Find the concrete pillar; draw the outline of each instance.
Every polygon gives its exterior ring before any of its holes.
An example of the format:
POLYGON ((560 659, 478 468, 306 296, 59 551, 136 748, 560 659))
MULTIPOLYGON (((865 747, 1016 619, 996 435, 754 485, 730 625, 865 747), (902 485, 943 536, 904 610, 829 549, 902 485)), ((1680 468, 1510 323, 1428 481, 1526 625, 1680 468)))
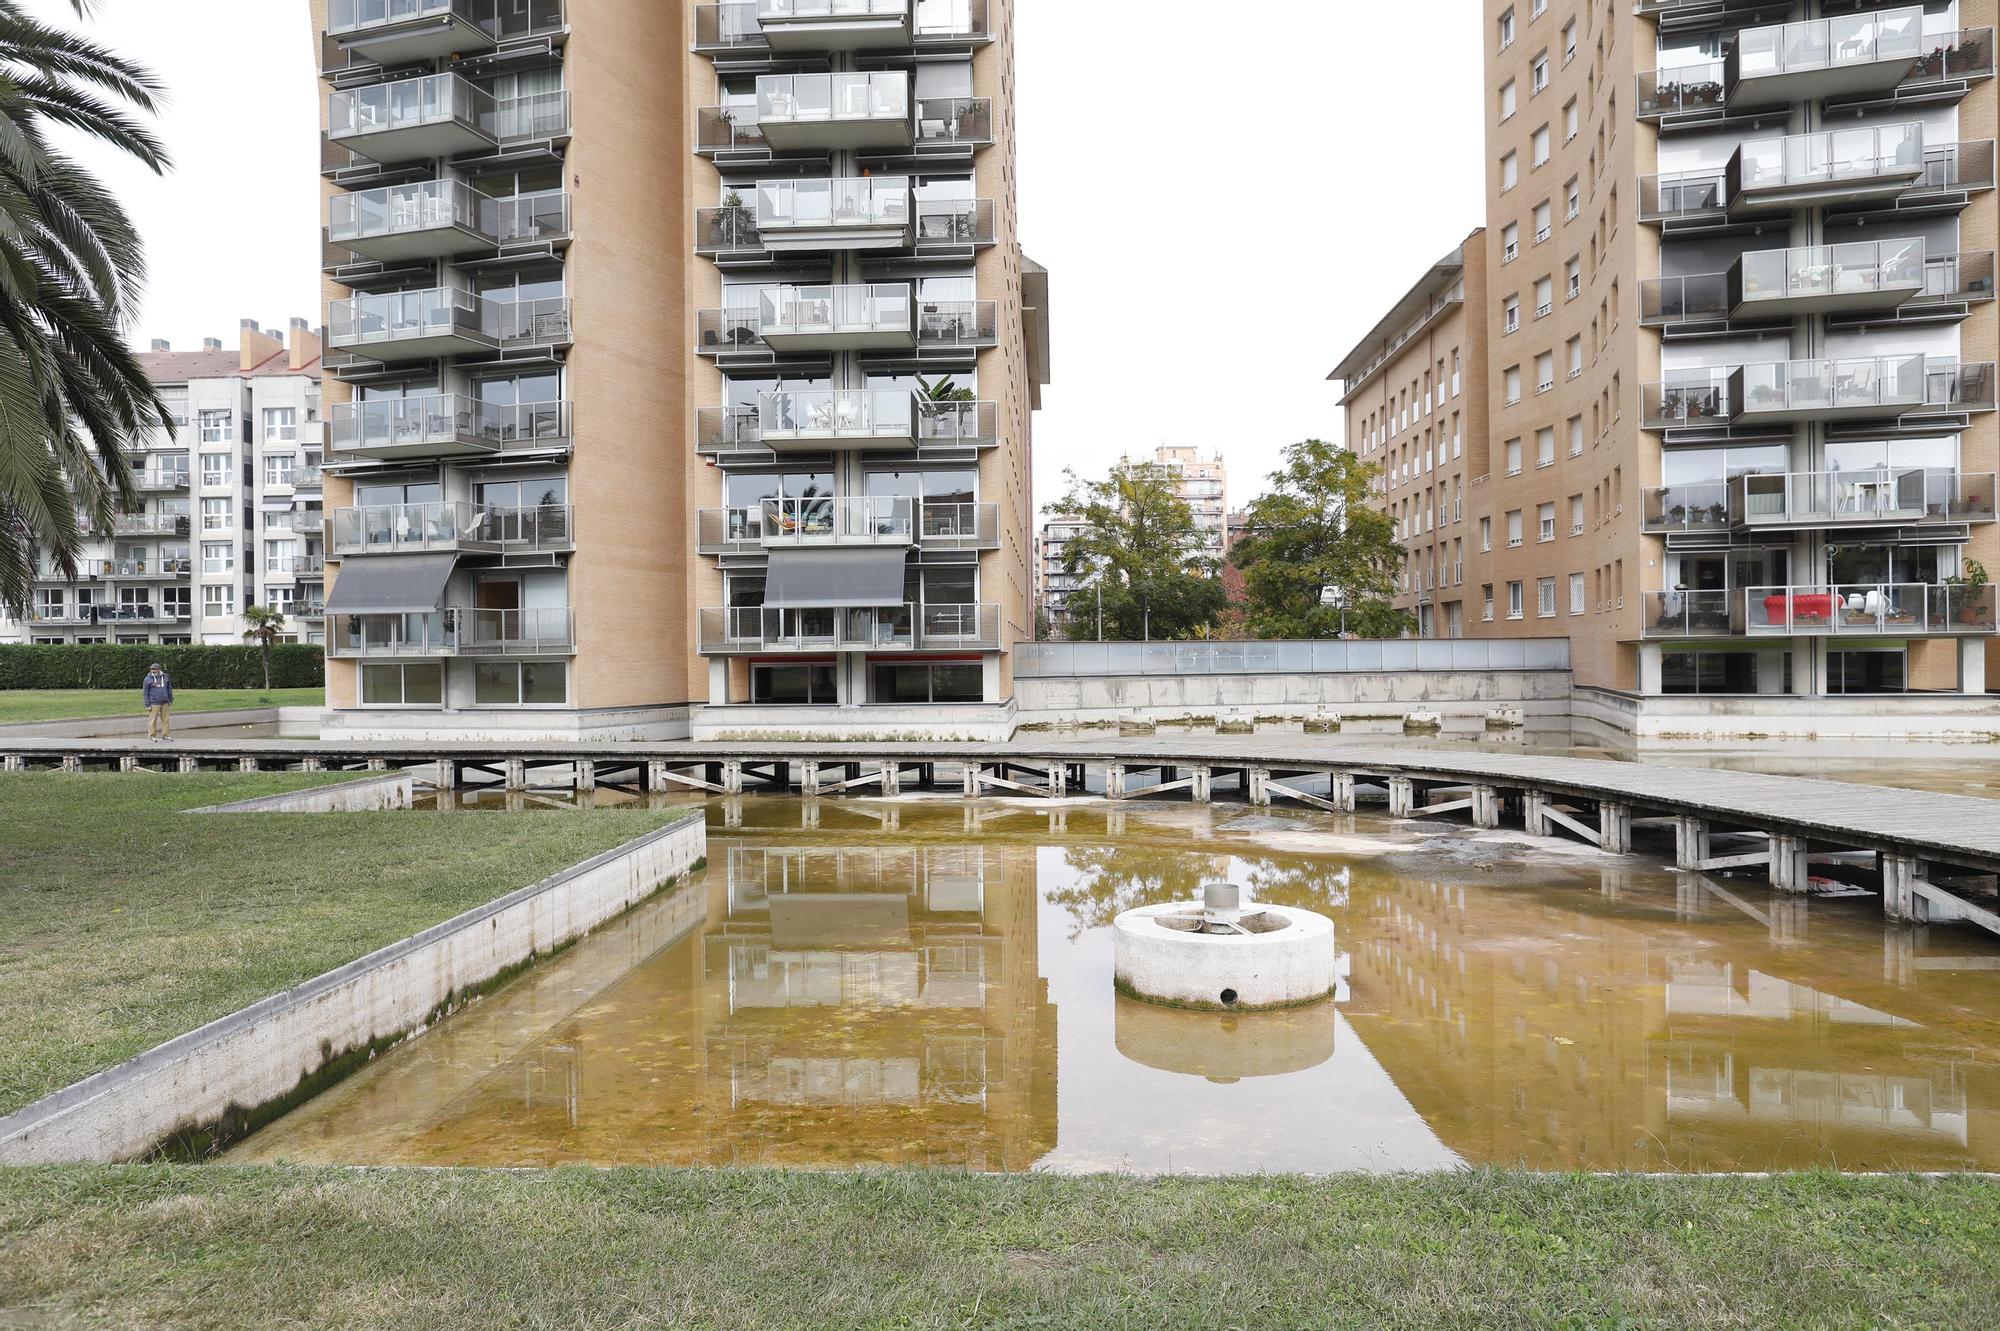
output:
POLYGON ((667 794, 669 789, 666 763, 658 760, 650 760, 647 765, 646 788, 649 794, 667 794))
POLYGON ((525 759, 508 759, 503 761, 503 786, 506 791, 525 790, 528 786, 525 759))
POLYGON ((596 786, 595 760, 585 759, 575 761, 575 788, 580 793, 594 791, 596 786))
POLYGON ((819 794, 820 785, 819 774, 819 763, 815 760, 806 760, 799 764, 801 793, 806 796, 815 796, 819 794))
POLYGON ((1982 695, 1986 690, 1986 639, 1975 636, 1969 636, 1959 641, 1959 692, 1965 694, 1982 695))
POLYGON ((367 761, 366 770, 373 772, 379 772, 388 770, 388 763, 386 759, 374 758, 367 761))
POLYGON ((879 777, 881 794, 886 797, 898 794, 900 787, 900 769, 896 763, 890 760, 881 760, 880 765, 879 777))
POLYGON ((1388 789, 1389 815, 1396 817, 1407 817, 1412 814, 1415 804, 1415 791, 1410 778, 1397 776, 1388 778, 1388 789))
POLYGON ((1641 643, 1638 652, 1638 692, 1643 696, 1658 696, 1662 691, 1662 673, 1663 649, 1659 643, 1641 643))
POLYGON ((1338 811, 1352 813, 1356 807, 1355 782, 1352 773, 1337 773, 1331 775, 1329 783, 1329 798, 1338 811))
POLYGON ((1784 690, 1784 672, 1786 652, 1781 650, 1756 653, 1756 685, 1758 694, 1782 694, 1784 690))
POLYGON ((1208 803, 1212 801, 1211 787, 1212 771, 1209 767, 1195 767, 1190 770, 1191 788, 1190 786, 1191 798, 1197 803, 1208 803))
POLYGON ((712 706, 722 706, 729 702, 729 665, 727 657, 711 657, 708 664, 708 680, 707 703, 712 706))
POLYGON ((1105 794, 1108 799, 1122 798, 1126 789, 1126 767, 1121 764, 1108 764, 1105 769, 1105 794))
POLYGON ((981 794, 980 767, 976 761, 967 761, 962 766, 963 794, 965 798, 976 798, 981 794))
POLYGON ((1630 852, 1632 843, 1632 810, 1631 805, 1609 801, 1599 801, 1599 820, 1600 848, 1608 853, 1626 854, 1630 852))
POLYGON ((1885 917, 1896 922, 1919 922, 1928 918, 1927 901, 1915 892, 1914 884, 1927 881, 1927 865, 1922 861, 1911 857, 1884 854, 1880 857, 1882 869, 1882 898, 1885 917))
POLYGON ((198 764, 196 759, 189 757, 182 757, 178 760, 177 769, 180 773, 193 773, 198 771, 198 764))
POLYGON ((728 760, 721 764, 721 784, 726 795, 740 795, 743 791, 743 766, 740 760, 728 760))
POLYGON ((309 773, 322 772, 326 770, 324 761, 316 757, 308 757, 302 760, 300 770, 309 773))
POLYGON ((0 759, 0 771, 11 772, 21 772, 26 770, 26 760, 24 756, 17 754, 9 754, 0 759))
POLYGON ((1486 829, 1497 828, 1500 824, 1499 800, 1497 791, 1491 786, 1478 785, 1471 788, 1472 811, 1472 821, 1475 827, 1486 829))
POLYGON ((257 759, 249 757, 238 758, 238 772, 253 773, 259 771, 259 764, 257 759))
POLYGON ((1530 788, 1524 794, 1524 826, 1527 833, 1532 836, 1544 837, 1552 835, 1550 821, 1546 815, 1548 800, 1546 793, 1530 788))
POLYGON ((1781 891, 1796 893, 1806 893, 1809 877, 1807 841, 1792 834, 1774 833, 1770 837, 1769 881, 1772 887, 1781 891))
POLYGON ((1675 865, 1678 869, 1691 870, 1712 857, 1710 827, 1705 819, 1690 815, 1676 815, 1674 819, 1675 829, 1675 865))
POLYGON ((1067 786, 1067 766, 1058 762, 1047 765, 1047 775, 1046 779, 1048 792, 1052 797, 1059 797, 1066 794, 1067 786))
POLYGON ((1254 806, 1268 806, 1272 802, 1269 790, 1270 774, 1268 769, 1253 767, 1246 770, 1250 803, 1254 806))
POLYGON ((127 755, 119 758, 119 771, 124 772, 134 772, 140 770, 140 763, 136 756, 127 755))

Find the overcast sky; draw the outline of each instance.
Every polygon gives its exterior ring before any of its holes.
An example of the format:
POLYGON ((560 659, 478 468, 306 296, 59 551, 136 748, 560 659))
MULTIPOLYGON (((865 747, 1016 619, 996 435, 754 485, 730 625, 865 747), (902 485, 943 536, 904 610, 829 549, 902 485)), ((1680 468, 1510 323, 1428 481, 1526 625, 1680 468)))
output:
MULTIPOLYGON (((1137 6, 1094 0, 1017 0, 1022 231, 1025 250, 1051 270, 1055 375, 1036 425, 1037 501, 1058 497, 1065 466, 1100 472, 1124 452, 1143 455, 1160 443, 1224 450, 1235 507, 1256 492, 1287 442, 1340 434, 1335 388, 1324 376, 1384 308, 1480 220, 1482 74, 1476 0, 1409 0, 1385 7, 1342 0, 1270 0, 1211 9, 1183 0, 1137 6)), ((161 129, 178 165, 165 181, 119 163, 99 162, 148 235, 153 277, 136 341, 163 336, 182 348, 214 335, 232 346, 241 317, 281 325, 294 314, 318 321, 317 108, 306 0, 99 0, 95 35, 150 64, 172 90, 161 129)), ((68 22, 66 0, 29 0, 42 14, 68 22)))

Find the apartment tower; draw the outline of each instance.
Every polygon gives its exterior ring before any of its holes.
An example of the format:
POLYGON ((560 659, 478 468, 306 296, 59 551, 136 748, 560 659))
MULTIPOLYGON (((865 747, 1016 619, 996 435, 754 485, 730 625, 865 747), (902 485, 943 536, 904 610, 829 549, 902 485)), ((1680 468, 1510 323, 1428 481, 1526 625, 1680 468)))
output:
POLYGON ((1008 732, 1013 688, 1007 648, 1034 635, 1030 425, 1048 369, 1047 274, 1022 255, 1017 239, 1011 0, 745 0, 695 5, 696 96, 691 263, 696 336, 686 370, 695 411, 694 448, 707 467, 696 480, 697 650, 705 665, 707 705, 694 717, 697 736, 795 732, 986 736, 1008 732))
MULTIPOLYGON (((1919 4, 1729 0, 1486 0, 1482 40, 1487 54, 1486 441, 1468 441, 1466 608, 1459 621, 1467 636, 1569 636, 1578 683, 1645 696, 1686 693, 1793 695, 1983 692, 1996 621, 1986 569, 2000 553, 1995 514, 1994 93, 1991 0, 1919 4)), ((1350 438, 1368 440, 1371 401, 1349 392, 1350 438)), ((1449 620, 1430 616, 1425 631, 1449 634, 1449 620)))

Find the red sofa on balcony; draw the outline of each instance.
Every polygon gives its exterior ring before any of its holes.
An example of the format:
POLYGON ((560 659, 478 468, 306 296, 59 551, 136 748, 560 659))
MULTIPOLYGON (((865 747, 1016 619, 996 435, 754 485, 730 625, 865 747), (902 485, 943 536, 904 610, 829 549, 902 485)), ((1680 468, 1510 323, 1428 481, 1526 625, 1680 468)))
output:
POLYGON ((1837 610, 1837 598, 1829 593, 1791 594, 1768 595, 1764 600, 1767 622, 1774 624, 1795 623, 1822 623, 1831 622, 1837 610))

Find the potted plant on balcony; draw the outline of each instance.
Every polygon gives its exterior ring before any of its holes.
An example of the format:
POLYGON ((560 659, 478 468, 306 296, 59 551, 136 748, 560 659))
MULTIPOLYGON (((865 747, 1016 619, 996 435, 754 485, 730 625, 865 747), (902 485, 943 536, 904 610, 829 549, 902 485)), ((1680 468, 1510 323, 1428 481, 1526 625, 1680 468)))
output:
POLYGON ((1960 624, 1975 625, 1987 621, 1983 592, 1989 581, 1989 573, 1979 560, 1966 559, 1961 574, 1946 578, 1947 596, 1952 619, 1960 624))
POLYGON ((745 203, 739 192, 732 190, 723 198, 716 220, 716 232, 720 246, 725 249, 753 247, 758 239, 758 229, 755 211, 745 203))
POLYGON ((1684 526, 1687 513, 1687 509, 1684 504, 1676 503, 1667 510, 1667 515, 1673 525, 1678 526, 1684 526))
POLYGON ((1709 504, 1704 511, 1708 520, 1711 524, 1720 525, 1725 522, 1727 515, 1727 509, 1725 504, 1721 502, 1709 504))

